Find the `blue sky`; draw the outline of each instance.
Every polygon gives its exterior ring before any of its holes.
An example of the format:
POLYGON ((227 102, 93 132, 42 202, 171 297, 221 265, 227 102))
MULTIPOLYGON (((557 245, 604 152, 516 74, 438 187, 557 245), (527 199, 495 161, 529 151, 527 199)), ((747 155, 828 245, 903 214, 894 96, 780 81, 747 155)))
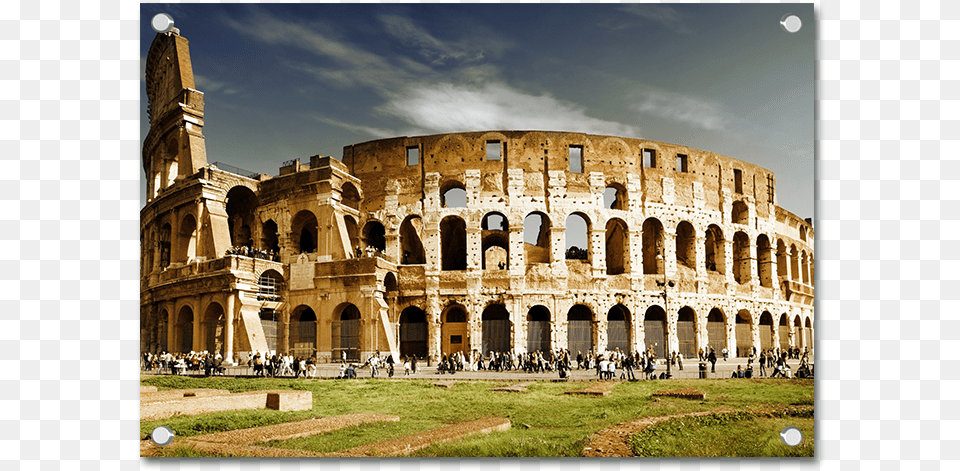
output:
MULTIPOLYGON (((619 135, 686 145, 755 163, 776 173, 779 205, 801 217, 814 217, 814 18, 811 4, 587 5, 185 5, 141 4, 141 64, 155 35, 149 20, 158 12, 169 13, 189 44, 197 88, 205 93, 205 134, 208 162, 220 161, 252 171, 275 175, 283 161, 319 154, 341 157, 342 146, 386 137, 497 129, 533 129, 619 135), (798 33, 786 33, 778 23, 787 12, 799 15, 804 25, 798 33)), ((147 133, 146 96, 141 85, 141 142, 147 133)))

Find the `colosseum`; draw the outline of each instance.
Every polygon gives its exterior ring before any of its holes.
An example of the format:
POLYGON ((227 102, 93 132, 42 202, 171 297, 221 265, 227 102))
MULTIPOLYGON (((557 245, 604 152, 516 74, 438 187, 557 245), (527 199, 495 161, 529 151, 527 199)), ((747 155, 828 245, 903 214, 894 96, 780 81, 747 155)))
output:
POLYGON ((141 347, 144 352, 216 351, 229 360, 246 360, 248 352, 273 350, 330 361, 364 358, 375 351, 432 359, 456 351, 588 351, 653 349, 659 357, 672 350, 694 357, 701 347, 745 356, 749 350, 793 346, 812 349, 814 321, 813 256, 813 224, 778 206, 773 172, 737 159, 679 145, 626 137, 543 131, 488 131, 391 138, 344 146, 341 158, 319 155, 283 163, 276 176, 255 174, 221 163, 207 163, 203 133, 204 95, 195 88, 187 41, 175 31, 157 35, 147 56, 146 77, 150 131, 143 144, 142 161, 147 180, 146 204, 141 211, 141 347))

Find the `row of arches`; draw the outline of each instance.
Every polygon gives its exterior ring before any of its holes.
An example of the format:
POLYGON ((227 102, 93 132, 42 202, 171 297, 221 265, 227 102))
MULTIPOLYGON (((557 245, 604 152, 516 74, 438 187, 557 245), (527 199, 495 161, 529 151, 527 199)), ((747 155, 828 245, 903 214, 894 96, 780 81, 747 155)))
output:
MULTIPOLYGON (((721 308, 712 308, 705 317, 699 317, 691 306, 685 306, 677 311, 673 325, 660 305, 649 306, 635 326, 630 309, 620 303, 611 307, 603 317, 597 317, 589 306, 577 303, 567 311, 565 332, 560 329, 549 309, 542 305, 534 305, 528 310, 522 326, 526 331, 526 351, 550 351, 564 344, 571 353, 618 349, 623 352, 634 353, 634 345, 641 345, 661 358, 667 354, 669 345, 687 357, 697 356, 699 349, 720 351, 734 345, 733 356, 747 356, 752 348, 767 350, 771 348, 812 347, 812 320, 796 315, 791 321, 786 313, 775 317, 768 311, 762 312, 755 322, 749 310, 740 310, 730 320, 721 308), (759 331, 759 342, 754 341, 753 329, 759 331)), ((471 317, 466 308, 458 303, 449 306, 440 313, 441 353, 446 354, 460 351, 466 354, 475 349, 487 354, 492 351, 505 352, 513 350, 514 338, 518 333, 505 304, 494 303, 486 307, 475 322, 479 322, 479 338, 470 332, 471 317)), ((268 309, 260 310, 260 320, 269 350, 284 350, 296 356, 313 356, 318 350, 318 316, 310 306, 300 305, 291 311, 288 322, 283 323, 277 313, 268 309)), ((225 319, 223 307, 215 302, 207 306, 199 323, 200 335, 195 339, 194 311, 191 306, 182 306, 172 322, 174 332, 171 350, 224 352, 223 333, 225 319)), ((354 304, 344 303, 333 309, 330 333, 331 359, 360 360, 362 341, 361 312, 354 304)), ((400 313, 397 324, 400 355, 428 356, 431 326, 425 312, 417 306, 408 306, 400 313)), ((161 346, 166 351, 166 312, 161 312, 160 334, 161 346)))

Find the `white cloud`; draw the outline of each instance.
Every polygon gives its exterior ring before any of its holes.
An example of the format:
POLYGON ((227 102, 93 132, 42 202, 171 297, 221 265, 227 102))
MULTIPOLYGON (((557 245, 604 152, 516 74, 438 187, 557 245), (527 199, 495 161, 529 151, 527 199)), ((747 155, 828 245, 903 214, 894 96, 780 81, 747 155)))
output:
POLYGON ((498 83, 491 83, 481 86, 464 86, 445 83, 412 87, 402 94, 396 94, 384 105, 378 108, 381 113, 402 119, 422 132, 448 132, 482 130, 542 130, 596 133, 639 137, 639 130, 632 126, 588 116, 583 107, 559 100, 549 95, 531 95, 498 83))
POLYGON ((702 129, 711 131, 728 129, 731 119, 731 115, 722 103, 681 94, 659 90, 648 89, 637 92, 638 104, 634 108, 640 112, 677 122, 692 125, 702 129))

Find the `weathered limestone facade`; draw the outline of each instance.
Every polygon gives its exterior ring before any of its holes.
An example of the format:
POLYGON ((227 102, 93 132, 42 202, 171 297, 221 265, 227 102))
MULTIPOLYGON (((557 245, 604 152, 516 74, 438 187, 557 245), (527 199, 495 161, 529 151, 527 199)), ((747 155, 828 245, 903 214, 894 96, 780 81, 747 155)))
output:
POLYGON ((739 160, 683 146, 638 139, 564 132, 494 131, 393 138, 346 146, 341 160, 321 156, 285 163, 277 176, 244 176, 206 164, 202 135, 203 97, 194 87, 186 40, 175 33, 159 34, 146 61, 152 130, 144 144, 143 162, 148 181, 147 204, 141 212, 141 348, 150 351, 219 351, 228 359, 270 349, 332 360, 365 357, 376 350, 434 358, 453 351, 612 350, 680 351, 687 356, 711 347, 745 356, 751 348, 813 347, 813 226, 776 205, 775 179, 771 171, 739 160), (226 253, 237 246, 279 253, 277 261, 226 253))

